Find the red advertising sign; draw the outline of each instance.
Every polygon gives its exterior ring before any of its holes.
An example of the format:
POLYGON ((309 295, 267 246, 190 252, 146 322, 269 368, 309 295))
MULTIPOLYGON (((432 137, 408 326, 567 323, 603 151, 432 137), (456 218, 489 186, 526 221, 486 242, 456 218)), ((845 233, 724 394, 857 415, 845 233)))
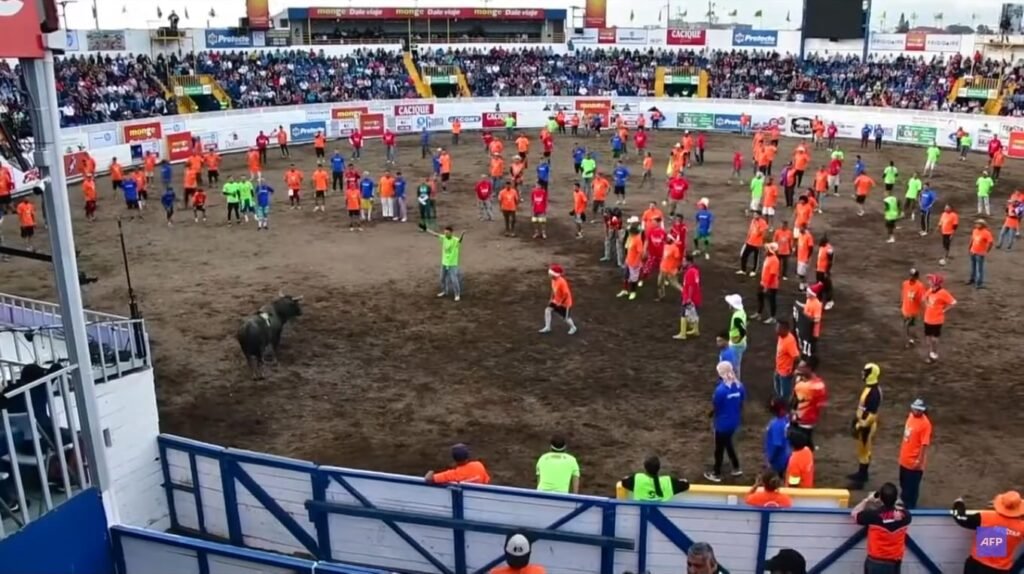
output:
POLYGON ((394 106, 394 114, 396 117, 407 116, 426 116, 433 115, 434 111, 434 104, 430 103, 418 103, 416 104, 402 104, 394 106))
POLYGON ((269 0, 246 0, 246 11, 248 20, 249 28, 257 30, 263 30, 271 28, 271 24, 269 10, 269 0))
POLYGON ((594 99, 590 100, 575 100, 575 109, 584 114, 597 114, 602 116, 603 121, 603 125, 608 126, 612 109, 612 101, 609 99, 594 99))
POLYGON ((677 29, 669 28, 666 33, 666 45, 703 46, 706 44, 706 31, 702 29, 677 29))
POLYGON ((352 119, 362 114, 369 113, 369 108, 364 106, 362 107, 334 108, 331 112, 331 116, 333 120, 352 119))
POLYGON ((127 125, 123 127, 124 143, 132 143, 157 139, 161 139, 162 135, 162 128, 160 122, 150 122, 146 123, 127 125))
POLYGON ((481 119, 483 129, 491 129, 504 128, 505 124, 506 118, 510 117, 514 118, 518 122, 517 112, 484 112, 481 119))
POLYGON ((584 8, 584 26, 587 28, 605 28, 607 25, 607 0, 586 0, 584 8))
POLYGON ((1012 158, 1024 158, 1024 132, 1014 131, 1009 134, 1008 139, 1006 155, 1012 158))
POLYGON ((312 19, 357 20, 428 20, 433 19, 442 20, 449 19, 472 20, 543 20, 547 17, 545 9, 513 8, 395 8, 373 7, 330 7, 326 8, 309 8, 308 17, 312 19))
POLYGON ((927 32, 911 31, 905 34, 905 42, 904 49, 907 51, 924 51, 927 43, 927 32))
POLYGON ((598 44, 616 44, 616 29, 612 28, 600 28, 598 31, 598 44))
POLYGON ((193 149, 193 142, 191 132, 178 132, 180 133, 168 134, 166 137, 166 146, 169 160, 173 162, 186 159, 191 156, 193 149))
POLYGON ((364 138, 378 138, 382 136, 385 130, 384 113, 364 113, 359 116, 360 126, 360 130, 364 138))
POLYGON ((4 30, 0 38, 0 57, 7 58, 42 58, 44 53, 40 28, 41 18, 35 1, 11 0, 0 1, 0 26, 4 30))
POLYGON ((66 177, 82 176, 82 175, 79 171, 79 167, 82 160, 87 156, 87 152, 83 151, 63 155, 64 172, 66 177))

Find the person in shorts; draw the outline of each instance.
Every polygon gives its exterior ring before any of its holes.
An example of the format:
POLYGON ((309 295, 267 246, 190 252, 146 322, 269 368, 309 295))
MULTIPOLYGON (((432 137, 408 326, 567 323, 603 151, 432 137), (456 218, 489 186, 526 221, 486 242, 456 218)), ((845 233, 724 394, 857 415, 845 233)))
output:
POLYGON ((16 209, 19 221, 20 229, 20 237, 24 240, 29 251, 34 251, 33 240, 36 225, 35 210, 34 204, 27 198, 23 198, 16 209))
POLYGON ((196 189, 191 199, 194 218, 194 222, 199 223, 200 214, 202 217, 202 221, 207 221, 206 210, 206 206, 205 208, 207 197, 205 191, 201 188, 196 188, 196 189))
POLYGON ((579 239, 583 238, 583 226, 586 221, 587 199, 586 195, 583 191, 579 183, 574 183, 573 200, 573 209, 572 214, 576 229, 576 238, 579 239))
POLYGON ((362 230, 362 225, 361 196, 359 187, 356 183, 350 182, 345 190, 345 202, 349 220, 349 231, 362 230))

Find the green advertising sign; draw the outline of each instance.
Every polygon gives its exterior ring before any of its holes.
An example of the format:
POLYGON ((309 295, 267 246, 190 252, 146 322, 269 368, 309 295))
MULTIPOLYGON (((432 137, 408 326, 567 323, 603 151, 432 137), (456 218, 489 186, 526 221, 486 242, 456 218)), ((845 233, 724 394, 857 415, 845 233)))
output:
POLYGON ((664 78, 665 85, 692 85, 694 86, 699 85, 699 76, 693 75, 676 75, 666 74, 664 78))
POLYGON ((684 112, 677 114, 677 128, 703 130, 709 130, 714 128, 715 118, 714 114, 710 113, 698 113, 684 112))
POLYGON ((982 88, 962 88, 958 90, 957 97, 963 98, 983 100, 994 99, 996 96, 996 90, 992 89, 993 90, 982 88))
POLYGON ((933 127, 906 125, 898 125, 896 131, 895 138, 897 142, 924 145, 930 145, 937 140, 937 128, 933 127))
POLYGON ((212 86, 207 84, 202 85, 176 86, 174 90, 176 96, 191 96, 212 95, 212 86))
POLYGON ((452 85, 457 84, 457 77, 453 75, 436 75, 432 76, 426 76, 424 79, 426 84, 431 85, 451 84, 452 85))

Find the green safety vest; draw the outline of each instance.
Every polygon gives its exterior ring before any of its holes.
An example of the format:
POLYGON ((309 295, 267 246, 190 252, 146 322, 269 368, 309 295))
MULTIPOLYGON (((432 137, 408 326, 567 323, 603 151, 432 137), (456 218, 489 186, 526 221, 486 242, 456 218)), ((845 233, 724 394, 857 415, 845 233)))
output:
POLYGON ((740 319, 745 330, 747 326, 747 316, 745 310, 739 309, 741 310, 735 310, 731 316, 730 321, 729 333, 730 337, 730 342, 734 344, 744 344, 746 341, 746 336, 738 342, 733 341, 740 336, 740 331, 735 326, 736 318, 740 319))
POLYGON ((884 217, 886 221, 894 221, 900 219, 901 216, 897 198, 892 196, 889 196, 883 199, 884 207, 884 217))
POLYGON ((662 493, 661 497, 658 496, 655 488, 654 478, 644 472, 634 474, 633 500, 642 501, 669 501, 674 495, 672 487, 672 481, 670 476, 659 476, 658 481, 661 487, 662 493))

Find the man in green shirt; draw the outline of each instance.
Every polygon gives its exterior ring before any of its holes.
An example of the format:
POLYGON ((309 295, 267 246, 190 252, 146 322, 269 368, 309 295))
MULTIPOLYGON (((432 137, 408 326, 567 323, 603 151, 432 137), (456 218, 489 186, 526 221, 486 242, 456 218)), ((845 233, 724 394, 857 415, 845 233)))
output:
POLYGON ((977 192, 977 215, 983 215, 987 217, 991 215, 990 202, 991 191, 994 185, 994 181, 990 176, 987 170, 983 170, 980 177, 976 180, 977 192))
POLYGON ((227 206, 227 220, 230 225, 232 213, 235 215, 236 223, 241 223, 239 208, 240 194, 239 183, 235 181, 235 177, 230 176, 222 188, 222 192, 225 197, 227 206))
POLYGON ((888 233, 887 243, 894 243, 896 239, 894 235, 897 223, 901 216, 900 208, 898 199, 893 195, 891 190, 887 189, 883 201, 885 226, 888 233))
POLYGON ((941 153, 940 149, 934 141, 926 150, 926 163, 924 169, 924 175, 928 176, 932 176, 937 165, 941 153))
POLYGON ((749 186, 751 198, 749 208, 744 214, 748 216, 752 213, 760 212, 763 194, 764 182, 764 174, 759 172, 751 180, 749 186))
POLYGON ((583 190, 587 197, 589 204, 593 199, 593 181, 596 173, 597 163, 592 154, 588 152, 580 164, 583 190))
POLYGON ((255 194, 255 189, 251 180, 246 179, 238 182, 240 210, 244 217, 246 224, 249 220, 249 213, 255 214, 255 204, 254 200, 255 194))
POLYGON ((960 161, 966 161, 968 154, 971 150, 973 145, 973 139, 969 133, 965 133, 960 139, 959 146, 960 144, 960 161))
POLYGON ((511 142, 514 138, 514 134, 516 126, 516 118, 512 113, 508 113, 505 117, 504 123, 506 134, 506 139, 511 142))
POLYGON ((895 166, 893 161, 890 161, 888 166, 883 171, 883 182, 885 191, 891 192, 893 190, 898 178, 898 170, 895 166))
POLYGON ((831 159, 837 159, 840 161, 844 161, 845 157, 845 153, 837 146, 835 150, 831 154, 831 159))
POLYGON ((910 212, 912 222, 915 218, 917 209, 918 198, 923 187, 923 183, 917 172, 914 172, 910 179, 908 180, 903 204, 903 213, 910 212))
POLYGON ((538 482, 537 490, 546 492, 569 493, 577 494, 579 490, 580 472, 577 460, 574 456, 566 452, 566 439, 558 434, 551 438, 550 451, 540 456, 536 464, 536 471, 538 482))
POLYGON ((446 297, 451 289, 455 303, 461 300, 461 273, 459 267, 461 247, 465 232, 461 233, 458 237, 453 235, 453 228, 449 225, 444 228, 443 233, 438 233, 424 226, 420 228, 427 233, 438 238, 442 248, 440 277, 441 285, 441 291, 437 294, 438 298, 446 297))

